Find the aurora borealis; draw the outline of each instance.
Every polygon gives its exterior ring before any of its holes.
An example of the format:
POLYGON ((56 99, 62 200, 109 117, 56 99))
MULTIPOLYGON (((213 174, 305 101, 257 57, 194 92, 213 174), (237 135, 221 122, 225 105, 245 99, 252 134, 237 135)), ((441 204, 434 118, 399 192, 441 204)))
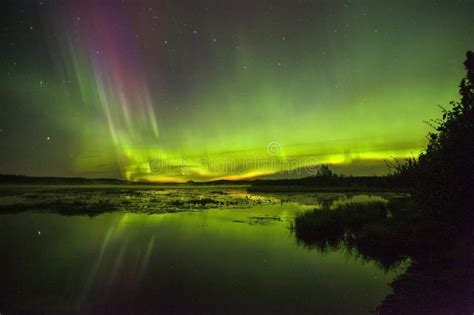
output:
POLYGON ((417 155, 423 147, 430 126, 422 122, 440 116, 437 104, 444 105, 457 98, 457 86, 461 78, 464 52, 474 47, 473 1, 199 1, 120 0, 112 1, 25 1, 6 0, 2 2, 1 43, 0 173, 58 176, 117 177, 132 180, 175 181, 249 178, 329 163, 335 170, 348 174, 380 174, 387 172, 383 160, 417 155))

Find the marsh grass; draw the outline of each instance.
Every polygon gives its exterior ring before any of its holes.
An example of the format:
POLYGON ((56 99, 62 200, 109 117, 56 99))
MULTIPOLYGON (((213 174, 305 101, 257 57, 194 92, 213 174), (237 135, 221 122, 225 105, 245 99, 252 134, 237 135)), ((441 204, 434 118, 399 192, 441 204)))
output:
POLYGON ((327 208, 314 210, 300 214, 295 219, 293 229, 298 241, 305 246, 323 251, 343 245, 357 256, 367 260, 374 261, 386 270, 396 266, 401 262, 410 257, 418 257, 430 248, 445 243, 449 240, 449 228, 426 218, 416 208, 411 200, 406 198, 398 198, 389 202, 353 203, 342 204, 333 209, 327 208))
POLYGON ((249 208, 259 205, 274 204, 275 202, 272 198, 250 195, 244 191, 222 191, 202 189, 177 189, 173 188, 165 189, 160 188, 154 189, 146 188, 106 187, 44 187, 40 186, 25 187, 15 192, 15 187, 0 186, 0 214, 34 211, 51 212, 66 215, 84 215, 93 216, 108 212, 118 212, 157 214, 166 213, 202 211, 208 209, 220 209, 249 208))
POLYGON ((387 217, 387 212, 386 205, 381 202, 375 202, 364 204, 344 204, 334 209, 326 208, 309 211, 296 216, 295 220, 294 229, 297 238, 303 241, 304 244, 310 247, 325 247, 329 245, 336 246, 345 236, 361 229, 364 225, 379 222, 387 217))

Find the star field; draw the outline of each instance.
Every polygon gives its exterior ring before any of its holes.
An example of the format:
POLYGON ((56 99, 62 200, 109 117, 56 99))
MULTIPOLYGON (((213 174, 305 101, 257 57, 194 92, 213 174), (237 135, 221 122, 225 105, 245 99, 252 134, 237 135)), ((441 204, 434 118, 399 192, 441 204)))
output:
POLYGON ((208 1, 176 2, 143 0, 91 1, 9 1, 3 1, 0 29, 1 48, 0 172, 33 175, 64 176, 119 177, 132 180, 175 181, 249 178, 294 170, 300 171, 322 163, 329 163, 336 171, 356 175, 382 174, 387 171, 383 160, 417 155, 426 142, 425 135, 430 128, 424 121, 440 116, 437 104, 444 105, 456 98, 464 53, 473 46, 474 21, 471 15, 473 1, 208 1), (279 143, 276 155, 267 151, 271 143, 279 143))

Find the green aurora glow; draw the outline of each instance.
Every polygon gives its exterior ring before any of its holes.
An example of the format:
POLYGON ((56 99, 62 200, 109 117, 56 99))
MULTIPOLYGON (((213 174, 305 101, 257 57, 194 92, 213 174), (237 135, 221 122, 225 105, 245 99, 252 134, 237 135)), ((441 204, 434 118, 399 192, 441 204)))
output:
POLYGON ((425 143, 425 135, 431 128, 422 122, 439 116, 439 105, 457 98, 457 84, 461 77, 464 52, 473 46, 474 20, 469 12, 472 2, 428 1, 391 2, 375 1, 303 1, 295 5, 290 1, 263 1, 259 4, 203 1, 185 5, 151 1, 99 4, 86 0, 69 5, 12 5, 5 23, 10 31, 4 31, 5 43, 12 43, 4 52, 1 66, 4 107, 0 120, 2 151, 1 172, 38 175, 85 176, 118 176, 132 180, 173 181, 249 178, 296 169, 306 175, 305 167, 326 163, 347 174, 382 174, 384 160, 417 155, 425 143), (22 25, 14 23, 24 14, 22 25))

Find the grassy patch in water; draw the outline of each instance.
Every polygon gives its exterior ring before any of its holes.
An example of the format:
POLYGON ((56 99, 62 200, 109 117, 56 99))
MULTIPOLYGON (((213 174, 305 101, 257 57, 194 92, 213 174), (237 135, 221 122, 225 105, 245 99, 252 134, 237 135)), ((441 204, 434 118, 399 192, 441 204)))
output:
POLYGON ((342 204, 333 209, 327 208, 314 210, 300 214, 295 219, 293 229, 298 241, 305 246, 323 251, 336 247, 342 244, 361 258, 375 261, 387 270, 409 257, 417 257, 428 248, 441 244, 449 237, 449 229, 424 217, 409 198, 404 199, 395 199, 389 202, 354 203, 342 204))

